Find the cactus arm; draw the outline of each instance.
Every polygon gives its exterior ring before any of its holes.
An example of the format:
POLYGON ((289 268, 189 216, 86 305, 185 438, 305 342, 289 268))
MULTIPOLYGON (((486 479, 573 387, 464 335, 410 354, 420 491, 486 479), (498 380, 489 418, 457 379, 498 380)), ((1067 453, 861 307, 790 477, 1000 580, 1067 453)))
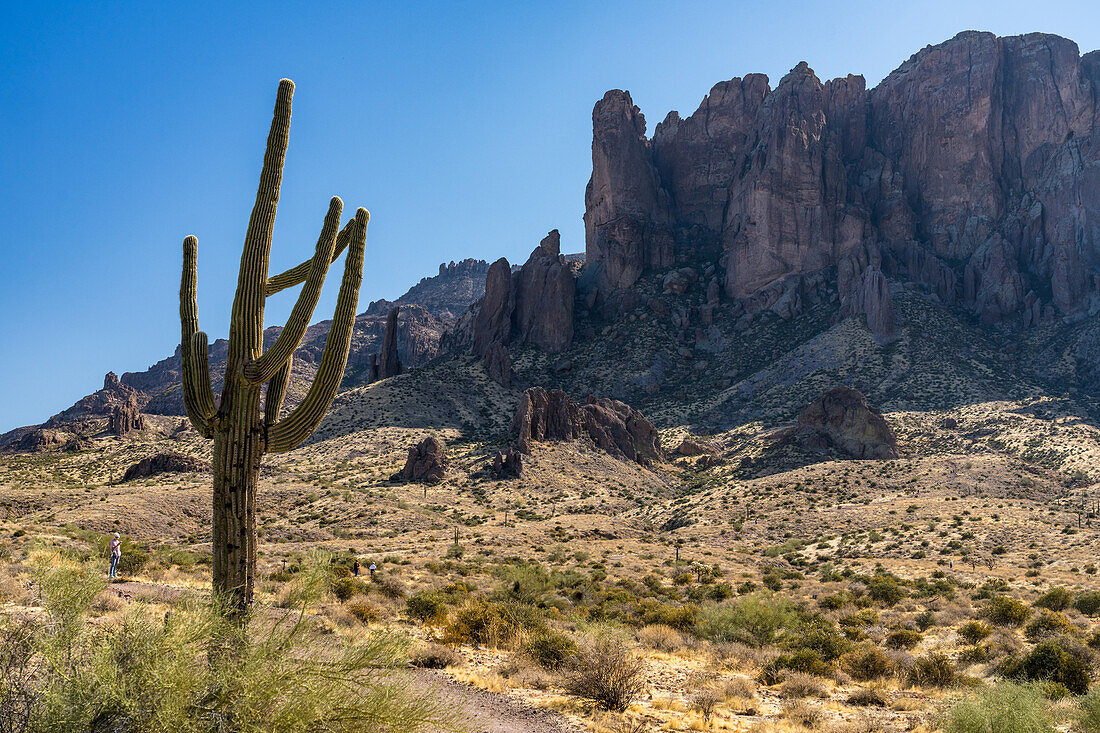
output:
MULTIPOLYGON (((306 260, 298 265, 268 279, 265 288, 265 294, 269 296, 306 281, 313 264, 312 260, 306 260)), ((337 236, 336 244, 331 257, 330 263, 335 261, 345 250, 356 225, 356 221, 353 216, 347 223, 337 236)))
POLYGON ((265 425, 270 427, 278 423, 280 412, 284 402, 293 365, 293 355, 291 355, 268 383, 265 402, 265 425))
POLYGON ((181 345, 181 360, 182 384, 185 410, 192 424, 200 434, 209 437, 212 431, 211 420, 214 416, 213 399, 209 378, 209 370, 205 346, 205 335, 198 329, 197 306, 197 238, 188 235, 183 242, 183 263, 180 292, 181 345), (195 337, 201 335, 204 347, 200 355, 195 353, 192 346, 195 337))
POLYGON ((231 312, 231 316, 227 366, 221 408, 223 412, 232 409, 232 399, 225 399, 235 393, 244 365, 261 355, 263 347, 263 320, 267 274, 272 235, 289 135, 294 84, 288 78, 280 81, 255 202, 247 230, 241 259, 237 289, 231 312))
POLYGON ((319 298, 328 268, 331 261, 342 210, 342 201, 337 197, 332 197, 308 276, 285 326, 271 349, 245 366, 244 375, 249 382, 258 383, 269 381, 291 356, 300 343, 307 328, 319 298))
POLYGON ((356 215, 357 227, 348 248, 344 274, 336 305, 333 321, 315 379, 302 403, 284 419, 268 429, 266 451, 271 452, 285 452, 297 447, 316 429, 331 404, 341 382, 348 357, 362 277, 366 230, 369 213, 360 207, 356 215))

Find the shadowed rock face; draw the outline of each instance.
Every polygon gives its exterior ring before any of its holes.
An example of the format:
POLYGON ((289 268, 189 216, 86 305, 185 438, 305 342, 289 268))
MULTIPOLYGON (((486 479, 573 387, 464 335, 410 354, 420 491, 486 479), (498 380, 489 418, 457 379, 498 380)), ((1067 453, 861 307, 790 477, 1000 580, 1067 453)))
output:
POLYGON ((168 473, 196 472, 204 470, 202 462, 190 457, 172 453, 159 453, 144 459, 129 467, 122 478, 123 483, 138 478, 168 473))
POLYGON ((655 427, 640 412, 617 400, 588 397, 582 404, 577 404, 563 391, 532 387, 523 393, 513 423, 512 432, 522 453, 530 453, 534 442, 575 440, 587 436, 601 449, 618 458, 635 461, 644 465, 663 460, 664 456, 655 427))
POLYGON ((410 447, 407 460, 402 471, 401 475, 404 480, 426 483, 436 483, 442 480, 445 474, 446 460, 444 445, 440 439, 434 436, 430 436, 419 443, 410 447))
POLYGON ((1075 317, 1100 309, 1100 158, 1094 139, 1100 126, 1100 52, 1080 56, 1074 42, 1044 34, 999 38, 989 33, 965 32, 947 42, 921 50, 870 91, 858 75, 822 83, 805 63, 800 63, 772 89, 764 75, 754 74, 715 85, 694 114, 684 120, 672 111, 647 140, 644 119, 625 91, 609 91, 593 111, 593 172, 586 195, 586 287, 596 292, 595 302, 633 284, 642 272, 713 254, 721 245, 725 295, 751 314, 792 292, 794 280, 847 262, 847 272, 838 272, 838 289, 847 314, 862 313, 879 341, 891 339, 896 326, 886 277, 910 279, 926 286, 948 304, 961 302, 990 324, 1012 317, 1027 325, 1056 316, 1075 317))
POLYGON ((377 363, 377 375, 372 375, 372 378, 385 379, 402 373, 403 369, 398 353, 397 342, 398 319, 399 307, 393 307, 388 314, 382 342, 382 348, 377 363))
POLYGON ((811 433, 824 438, 831 444, 856 458, 865 459, 884 459, 899 458, 896 437, 879 410, 869 405, 864 395, 855 389, 838 386, 803 408, 798 417, 798 434, 804 437, 811 433))

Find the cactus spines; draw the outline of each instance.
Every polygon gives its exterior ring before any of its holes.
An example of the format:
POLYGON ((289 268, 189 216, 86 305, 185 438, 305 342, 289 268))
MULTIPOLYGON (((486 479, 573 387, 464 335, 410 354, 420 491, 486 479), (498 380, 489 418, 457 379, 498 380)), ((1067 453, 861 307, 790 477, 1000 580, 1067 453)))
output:
POLYGON ((320 422, 335 396, 347 361, 361 281, 368 213, 363 208, 340 230, 343 203, 335 196, 330 203, 313 258, 272 278, 267 277, 272 234, 289 134, 293 82, 285 79, 280 82, 257 195, 245 239, 231 319, 227 363, 220 401, 216 405, 210 383, 206 334, 199 330, 196 300, 197 240, 191 235, 184 240, 180 301, 182 378, 185 408, 192 423, 202 436, 214 438, 213 480, 213 571, 215 592, 225 598, 233 614, 244 615, 252 601, 256 559, 256 488, 263 453, 289 451, 304 441, 320 422), (280 419, 293 365, 293 352, 298 347, 316 307, 328 268, 345 248, 348 252, 333 322, 315 379, 302 403, 280 419), (300 283, 305 283, 287 322, 271 350, 263 352, 263 317, 266 296, 300 283), (260 405, 265 382, 266 396, 262 417, 260 405))

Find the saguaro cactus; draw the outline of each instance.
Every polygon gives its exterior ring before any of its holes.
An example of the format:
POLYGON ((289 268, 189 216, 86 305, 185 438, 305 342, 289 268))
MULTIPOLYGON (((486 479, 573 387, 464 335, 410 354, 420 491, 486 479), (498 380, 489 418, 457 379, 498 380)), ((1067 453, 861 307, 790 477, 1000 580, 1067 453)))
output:
POLYGON ((214 441, 213 477, 213 579, 215 592, 225 598, 233 612, 243 613, 252 602, 256 561, 256 491, 262 454, 289 451, 306 439, 318 425, 337 392, 347 360, 361 281, 368 213, 363 207, 338 233, 343 202, 332 197, 313 258, 274 277, 268 277, 269 254, 285 155, 287 150, 294 83, 286 79, 280 82, 256 200, 246 234, 236 294, 232 308, 227 362, 220 402, 215 402, 210 381, 206 334, 199 330, 196 301, 196 237, 188 236, 183 243, 183 268, 180 297, 182 376, 186 413, 197 431, 214 441), (285 416, 280 417, 292 367, 292 356, 301 341, 316 305, 329 266, 345 248, 348 252, 334 316, 317 375, 302 403, 285 416), (264 309, 266 296, 300 283, 305 283, 286 324, 272 348, 263 352, 264 309), (261 394, 266 383, 266 400, 261 414, 261 394))

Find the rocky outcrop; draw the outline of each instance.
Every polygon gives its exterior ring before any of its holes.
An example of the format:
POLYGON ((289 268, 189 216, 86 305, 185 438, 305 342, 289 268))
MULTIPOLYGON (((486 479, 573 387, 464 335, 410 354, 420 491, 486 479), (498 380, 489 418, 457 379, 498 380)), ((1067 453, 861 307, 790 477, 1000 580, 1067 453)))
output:
POLYGON ((513 449, 509 449, 505 451, 497 451, 491 460, 489 469, 491 474, 497 479, 520 478, 523 474, 523 466, 522 453, 513 449))
POLYGON ((591 439, 599 448, 620 459, 631 460, 646 465, 664 458, 656 428, 641 413, 622 402, 606 398, 600 399, 589 396, 582 404, 577 404, 563 391, 531 387, 523 393, 513 422, 512 433, 521 452, 531 453, 534 442, 575 440, 584 437, 591 439))
POLYGON ((687 438, 682 441, 674 451, 679 455, 688 457, 709 454, 715 454, 718 452, 715 447, 707 443, 687 438))
POLYGON ((402 374, 403 367, 398 354, 397 343, 398 318, 399 308, 395 307, 390 310, 386 321, 381 350, 377 362, 377 372, 376 379, 384 379, 402 374))
POLYGON ((797 436, 804 438, 816 436, 855 458, 864 459, 890 459, 899 457, 895 435, 879 410, 869 405, 863 393, 848 387, 838 387, 829 391, 803 408, 798 417, 797 436))
POLYGON ((511 359, 509 349, 511 345, 530 344, 551 352, 564 351, 573 341, 573 317, 576 285, 572 268, 560 253, 560 238, 557 230, 552 230, 532 253, 526 263, 514 272, 505 258, 499 259, 490 266, 486 279, 485 295, 476 305, 471 320, 461 321, 445 340, 447 348, 454 348, 468 342, 474 354, 481 357, 491 377, 504 386, 511 386, 511 359))
POLYGON ((407 459, 401 474, 402 480, 429 484, 441 482, 444 477, 447 462, 443 442, 435 436, 429 436, 417 444, 410 447, 407 459))
POLYGON ((669 194, 661 187, 653 162, 650 143, 647 139, 645 119, 627 92, 612 89, 595 106, 593 112, 592 174, 585 193, 586 269, 592 274, 592 287, 602 301, 613 291, 632 286, 645 269, 667 267, 673 263, 673 237, 668 225, 669 194))
POLYGON ((141 460, 128 468, 121 480, 125 482, 140 478, 167 473, 186 473, 204 471, 204 466, 202 462, 194 458, 173 453, 159 453, 141 460))
MULTIPOLYGON (((1100 154, 1095 139, 1100 129, 1100 51, 1080 56, 1072 41, 1044 34, 999 38, 989 33, 965 32, 942 44, 922 49, 870 91, 859 75, 823 82, 802 62, 772 88, 764 75, 753 74, 715 85, 694 114, 684 119, 672 111, 647 140, 644 119, 625 91, 610 91, 593 112, 593 173, 586 196, 586 267, 581 281, 607 299, 610 291, 631 286, 646 269, 670 269, 678 258, 717 262, 720 247, 724 292, 745 315, 773 308, 784 317, 805 307, 805 278, 837 268, 838 290, 845 314, 862 314, 879 342, 891 341, 897 330, 887 278, 905 278, 924 286, 946 304, 963 304, 988 324, 1011 318, 1026 326, 1058 316, 1069 319, 1100 311, 1100 154)), ((667 292, 677 294, 686 281, 670 273, 664 284, 667 292)))
MULTIPOLYGON (((108 420, 108 431, 120 438, 132 432, 140 431, 145 428, 145 423, 134 394, 130 394, 125 402, 114 406, 108 420)), ((115 384, 118 385, 116 377, 115 384)))
POLYGON ((514 277, 514 304, 513 335, 522 342, 531 344, 551 352, 562 351, 572 343, 574 305, 576 284, 570 267, 560 255, 560 234, 555 228, 546 236, 514 277))

